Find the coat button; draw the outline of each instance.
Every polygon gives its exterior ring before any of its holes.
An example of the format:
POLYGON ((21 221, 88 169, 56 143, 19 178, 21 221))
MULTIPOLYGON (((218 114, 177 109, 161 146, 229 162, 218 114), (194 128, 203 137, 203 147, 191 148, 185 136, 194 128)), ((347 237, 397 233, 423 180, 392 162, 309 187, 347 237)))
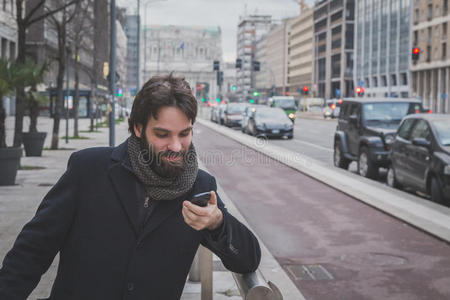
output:
POLYGON ((127 288, 129 292, 130 290, 130 292, 134 290, 134 284, 130 282, 130 283, 127 284, 127 288))

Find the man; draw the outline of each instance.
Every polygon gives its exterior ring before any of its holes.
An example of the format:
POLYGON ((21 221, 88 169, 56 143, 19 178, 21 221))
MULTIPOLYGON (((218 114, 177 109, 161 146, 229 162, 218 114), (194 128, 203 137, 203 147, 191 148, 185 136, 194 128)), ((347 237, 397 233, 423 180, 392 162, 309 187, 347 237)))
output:
POLYGON ((233 272, 244 273, 256 271, 260 261, 260 248, 257 240, 249 230, 228 213, 216 192, 215 178, 198 168, 195 148, 192 142, 192 127, 196 119, 197 103, 187 82, 183 79, 170 76, 154 77, 146 83, 135 99, 129 120, 130 137, 116 148, 92 148, 75 152, 69 159, 67 171, 44 198, 35 216, 22 230, 13 247, 4 259, 0 275, 0 300, 25 300, 36 286, 59 251, 60 257, 58 270, 49 300, 90 300, 149 299, 164 300, 179 299, 188 273, 199 244, 206 246, 219 256, 226 267, 233 272), (186 200, 196 193, 211 191, 211 197, 206 207, 197 206, 186 200))

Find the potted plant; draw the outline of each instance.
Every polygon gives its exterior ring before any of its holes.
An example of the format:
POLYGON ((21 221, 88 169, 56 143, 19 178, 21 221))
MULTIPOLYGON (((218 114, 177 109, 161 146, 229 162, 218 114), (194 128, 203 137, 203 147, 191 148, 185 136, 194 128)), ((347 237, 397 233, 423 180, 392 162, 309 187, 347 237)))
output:
POLYGON ((24 69, 25 84, 30 87, 30 88, 26 95, 26 99, 29 112, 30 119, 29 132, 23 132, 23 143, 26 155, 27 156, 41 156, 43 147, 47 132, 37 132, 37 119, 39 115, 39 109, 40 105, 48 102, 49 101, 47 97, 37 92, 37 85, 43 82, 43 76, 48 66, 45 64, 40 67, 36 64, 32 62, 26 62, 24 69))
POLYGON ((0 185, 15 185, 15 180, 20 163, 20 158, 22 155, 22 147, 7 147, 6 142, 6 128, 5 124, 6 118, 6 112, 3 106, 3 97, 12 94, 15 90, 16 84, 20 81, 21 73, 18 66, 0 59, 0 185))

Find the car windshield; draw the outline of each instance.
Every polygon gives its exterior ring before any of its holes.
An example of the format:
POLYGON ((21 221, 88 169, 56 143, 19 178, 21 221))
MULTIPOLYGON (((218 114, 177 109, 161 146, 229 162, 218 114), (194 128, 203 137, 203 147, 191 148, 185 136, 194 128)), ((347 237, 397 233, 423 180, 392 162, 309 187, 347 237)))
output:
POLYGON ((436 129, 437 137, 441 144, 445 146, 450 146, 450 123, 448 119, 446 120, 438 120, 432 121, 432 123, 436 129))
POLYGON ((284 99, 282 100, 275 100, 275 106, 281 107, 283 109, 295 109, 296 107, 295 100, 291 99, 284 99))
POLYGON ((280 120, 284 120, 287 118, 286 114, 283 110, 277 109, 264 108, 256 111, 256 117, 259 119, 263 119, 280 120))
POLYGON ((227 112, 231 114, 236 114, 243 113, 246 107, 247 106, 241 105, 229 105, 227 109, 227 112))
POLYGON ((385 124, 391 124, 397 125, 401 122, 402 118, 408 114, 410 103, 368 103, 363 105, 363 112, 362 116, 365 124, 371 126, 381 126, 385 124))

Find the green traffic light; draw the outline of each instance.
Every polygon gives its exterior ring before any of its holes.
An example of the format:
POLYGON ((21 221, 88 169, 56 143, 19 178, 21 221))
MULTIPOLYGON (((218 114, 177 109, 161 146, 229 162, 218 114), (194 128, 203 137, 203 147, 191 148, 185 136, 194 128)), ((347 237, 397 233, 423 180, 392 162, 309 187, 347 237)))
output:
POLYGON ((236 86, 234 84, 232 87, 233 92, 234 91, 236 91, 236 86))
POLYGON ((250 99, 250 103, 253 104, 254 102, 254 100, 252 99, 250 99))
POLYGON ((219 102, 220 102, 220 98, 217 98, 216 101, 219 102))
POLYGON ((204 102, 205 102, 205 98, 201 98, 201 101, 204 102))
POLYGON ((259 93, 255 91, 254 93, 253 91, 253 96, 257 97, 258 95, 259 97, 259 93))

